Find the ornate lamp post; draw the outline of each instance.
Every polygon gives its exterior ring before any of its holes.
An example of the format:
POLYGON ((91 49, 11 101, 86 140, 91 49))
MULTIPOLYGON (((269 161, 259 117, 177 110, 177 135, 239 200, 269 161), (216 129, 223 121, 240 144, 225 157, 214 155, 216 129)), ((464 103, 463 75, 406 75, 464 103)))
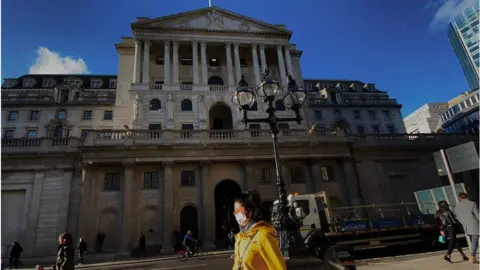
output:
POLYGON ((272 223, 277 230, 280 236, 280 246, 283 251, 286 258, 289 254, 284 252, 290 247, 296 237, 290 237, 299 235, 298 229, 304 216, 302 211, 296 211, 297 205, 291 205, 288 201, 282 174, 278 144, 278 123, 296 121, 299 125, 302 120, 300 113, 300 109, 306 98, 306 92, 297 86, 295 81, 290 74, 288 77, 288 89, 283 99, 283 105, 295 112, 295 118, 279 118, 275 116, 276 109, 274 106, 275 97, 281 90, 279 83, 273 78, 268 76, 270 71, 266 68, 262 82, 256 90, 256 94, 249 89, 248 85, 242 76, 237 89, 232 98, 232 102, 238 105, 243 114, 242 122, 244 122, 246 127, 248 123, 268 123, 273 143, 273 148, 276 171, 276 183, 278 195, 278 202, 272 209, 272 223), (268 104, 268 108, 266 109, 267 117, 258 119, 249 119, 247 115, 247 109, 254 105, 257 95, 265 100, 263 101, 268 104))

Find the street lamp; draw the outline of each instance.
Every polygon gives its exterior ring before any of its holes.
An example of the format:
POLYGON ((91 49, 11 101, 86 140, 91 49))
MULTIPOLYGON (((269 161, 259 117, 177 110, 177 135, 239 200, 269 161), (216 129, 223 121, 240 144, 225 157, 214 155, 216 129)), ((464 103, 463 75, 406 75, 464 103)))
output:
MULTIPOLYGON (((273 143, 273 148, 276 171, 276 183, 278 195, 278 202, 272 209, 272 223, 279 233, 280 237, 280 246, 283 251, 288 250, 289 246, 294 246, 296 238, 299 234, 298 230, 304 217, 303 211, 298 211, 299 206, 288 202, 285 186, 283 179, 278 148, 278 123, 296 121, 299 125, 302 120, 300 113, 300 109, 306 98, 306 93, 303 89, 299 88, 291 75, 288 76, 288 89, 282 101, 285 107, 289 108, 295 112, 295 118, 279 118, 275 116, 276 109, 274 106, 275 97, 282 90, 277 80, 268 76, 270 70, 266 69, 263 75, 263 81, 256 90, 256 94, 249 88, 247 83, 242 76, 237 89, 232 98, 232 102, 238 105, 243 114, 242 122, 244 122, 246 127, 248 123, 268 123, 273 143), (268 108, 266 109, 267 117, 258 119, 249 119, 247 115, 248 109, 253 106, 256 100, 256 95, 262 98, 264 102, 268 104, 268 108)), ((288 257, 288 253, 284 253, 284 257, 288 257)))

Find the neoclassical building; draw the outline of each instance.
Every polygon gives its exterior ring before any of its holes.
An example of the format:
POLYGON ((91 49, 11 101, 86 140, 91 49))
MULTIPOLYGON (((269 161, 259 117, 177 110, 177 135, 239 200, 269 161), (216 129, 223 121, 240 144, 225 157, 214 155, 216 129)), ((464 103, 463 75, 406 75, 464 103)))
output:
MULTIPOLYGON (((123 38, 116 46, 119 56, 118 76, 27 75, 14 79, 6 79, 2 89, 2 246, 16 240, 24 244, 25 256, 54 254, 56 247, 56 236, 63 231, 69 231, 93 245, 98 231, 106 234, 104 249, 111 252, 127 252, 137 244, 139 233, 145 233, 149 247, 162 244, 166 249, 171 248, 173 231, 190 229, 203 238, 208 246, 222 238, 221 226, 235 223, 232 213, 232 201, 242 190, 255 189, 262 195, 264 209, 268 210, 277 196, 271 139, 265 124, 246 126, 240 122, 242 115, 230 100, 241 75, 253 88, 261 82, 261 71, 267 67, 285 89, 287 74, 292 74, 300 86, 304 86, 300 65, 301 51, 289 42, 292 33, 282 25, 272 25, 214 7, 154 19, 140 18, 132 24, 133 38, 123 38)), ((413 192, 441 185, 431 153, 439 149, 476 139, 467 135, 404 135, 402 127, 394 132, 349 132, 339 126, 324 126, 311 135, 306 128, 315 121, 311 107, 308 102, 302 114, 307 121, 282 125, 279 139, 283 174, 289 192, 310 193, 326 190, 332 206, 414 201, 413 192)), ((260 99, 248 112, 250 118, 265 117, 265 106, 260 99)), ((277 115, 287 117, 293 114, 276 101, 277 115)), ((398 103, 392 112, 392 122, 398 123, 398 103)), ((339 110, 351 110, 349 103, 334 107, 339 110)), ((364 110, 387 110, 364 104, 364 110)))

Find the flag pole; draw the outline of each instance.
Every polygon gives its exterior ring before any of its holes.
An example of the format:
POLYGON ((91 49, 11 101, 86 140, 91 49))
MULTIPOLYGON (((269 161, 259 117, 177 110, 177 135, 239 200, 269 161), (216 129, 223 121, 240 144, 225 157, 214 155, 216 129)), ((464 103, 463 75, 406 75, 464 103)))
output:
POLYGON ((209 2, 209 7, 211 7, 211 0, 209 0, 209 1, 208 4, 209 2))

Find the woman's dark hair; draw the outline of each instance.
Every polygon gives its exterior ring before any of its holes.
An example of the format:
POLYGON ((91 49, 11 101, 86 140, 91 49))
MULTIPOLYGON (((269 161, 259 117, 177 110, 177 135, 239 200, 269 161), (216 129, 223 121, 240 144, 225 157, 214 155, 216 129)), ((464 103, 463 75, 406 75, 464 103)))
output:
POLYGON ((438 202, 439 211, 443 212, 450 211, 449 205, 448 205, 447 201, 443 200, 438 202))
POLYGON ((71 234, 70 234, 66 232, 65 232, 61 234, 60 237, 60 238, 65 240, 65 244, 67 245, 71 245, 73 241, 71 234))
POLYGON ((253 190, 247 190, 249 191, 243 193, 233 201, 235 202, 233 203, 237 202, 241 204, 245 207, 246 211, 250 213, 251 214, 251 218, 255 221, 259 221, 263 220, 263 216, 260 210, 261 199, 259 194, 257 191, 253 190))

